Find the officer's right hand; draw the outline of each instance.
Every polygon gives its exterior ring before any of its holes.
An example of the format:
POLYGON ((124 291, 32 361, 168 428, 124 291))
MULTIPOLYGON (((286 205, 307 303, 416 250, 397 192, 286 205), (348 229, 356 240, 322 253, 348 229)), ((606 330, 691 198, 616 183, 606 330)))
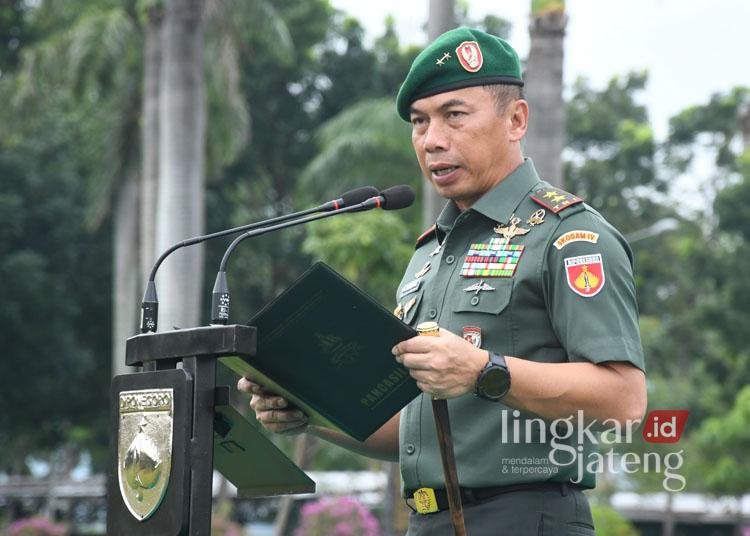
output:
POLYGON ((237 385, 239 391, 253 394, 249 405, 255 413, 257 419, 263 427, 270 431, 285 434, 297 434, 306 430, 308 423, 308 418, 303 412, 293 406, 284 398, 266 390, 260 385, 246 378, 241 378, 237 385))

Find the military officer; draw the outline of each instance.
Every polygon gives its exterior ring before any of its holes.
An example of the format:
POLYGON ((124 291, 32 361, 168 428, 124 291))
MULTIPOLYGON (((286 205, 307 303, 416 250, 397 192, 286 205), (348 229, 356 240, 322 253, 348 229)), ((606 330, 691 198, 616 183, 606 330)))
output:
MULTIPOLYGON (((412 143, 424 177, 448 201, 435 224, 420 237, 397 293, 396 314, 409 325, 432 320, 440 325, 439 337, 414 337, 393 347, 394 358, 407 367, 423 393, 363 444, 330 431, 308 427, 310 432, 366 454, 400 461, 404 496, 415 511, 410 518, 409 535, 453 534, 430 400, 431 396, 448 400, 467 534, 594 534, 591 515, 583 489, 595 486, 595 470, 587 462, 597 438, 586 427, 601 422, 625 426, 639 422, 646 408, 644 364, 638 328, 631 252, 625 240, 602 216, 577 197, 542 181, 521 148, 529 117, 518 55, 504 40, 473 29, 459 28, 441 35, 416 58, 397 96, 397 113, 412 124, 412 143)), ((250 406, 267 429, 283 432, 306 430, 306 417, 260 387, 242 379, 239 388, 255 393, 250 406)))

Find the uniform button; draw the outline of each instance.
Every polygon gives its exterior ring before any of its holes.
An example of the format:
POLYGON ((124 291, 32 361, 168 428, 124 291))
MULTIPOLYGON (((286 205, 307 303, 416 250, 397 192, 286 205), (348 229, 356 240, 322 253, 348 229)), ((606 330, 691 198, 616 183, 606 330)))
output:
POLYGON ((428 314, 429 318, 434 319, 437 315, 437 310, 433 308, 428 311, 428 314))
POLYGON ((448 255, 445 260, 445 261, 447 264, 451 264, 455 261, 455 257, 452 255, 448 255))
POLYGON ((406 453, 410 455, 414 453, 415 451, 416 450, 414 445, 409 443, 405 447, 406 453))
POLYGON ((480 299, 478 296, 473 296, 470 301, 471 305, 476 305, 479 303, 480 299))

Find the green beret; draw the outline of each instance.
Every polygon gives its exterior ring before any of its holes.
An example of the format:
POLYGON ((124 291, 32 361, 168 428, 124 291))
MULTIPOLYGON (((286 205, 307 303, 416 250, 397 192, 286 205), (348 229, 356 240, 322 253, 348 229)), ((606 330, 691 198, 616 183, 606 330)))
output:
POLYGON ((397 95, 397 112, 406 121, 410 121, 410 105, 416 100, 441 93, 467 87, 492 84, 507 84, 523 86, 520 60, 515 50, 503 39, 475 29, 460 27, 442 34, 416 57, 397 95))

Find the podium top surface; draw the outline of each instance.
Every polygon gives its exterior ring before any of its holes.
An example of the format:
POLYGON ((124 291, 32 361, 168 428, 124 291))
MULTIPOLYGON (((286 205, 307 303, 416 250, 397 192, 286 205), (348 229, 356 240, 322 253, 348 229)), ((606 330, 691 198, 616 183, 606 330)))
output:
POLYGON ((145 362, 167 359, 178 359, 195 356, 227 356, 231 355, 254 356, 256 349, 256 327, 234 324, 232 325, 216 325, 174 330, 166 332, 138 334, 127 339, 126 346, 126 364, 130 366, 140 366, 145 362))

